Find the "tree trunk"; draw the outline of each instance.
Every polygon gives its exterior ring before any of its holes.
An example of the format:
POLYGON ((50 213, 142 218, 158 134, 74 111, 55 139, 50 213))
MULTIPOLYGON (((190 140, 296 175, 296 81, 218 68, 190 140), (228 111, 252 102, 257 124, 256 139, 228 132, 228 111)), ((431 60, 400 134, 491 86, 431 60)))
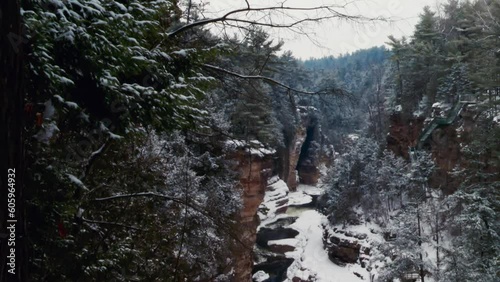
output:
POLYGON ((400 104, 402 100, 403 92, 403 81, 400 67, 400 63, 399 58, 396 62, 397 66, 398 78, 399 91, 396 93, 398 94, 396 98, 397 105, 398 104, 400 104))
MULTIPOLYGON (((418 244, 420 247, 422 246, 421 235, 420 215, 420 213, 419 208, 417 205, 417 218, 418 234, 419 238, 418 240, 418 244)), ((423 263, 423 257, 422 252, 423 251, 419 250, 419 257, 421 261, 420 264, 420 272, 421 282, 424 282, 425 272, 424 274, 423 263)))
POLYGON ((26 254, 26 243, 25 224, 23 200, 24 176, 23 110, 22 69, 22 45, 27 41, 23 37, 20 14, 20 2, 16 0, 1 0, 0 5, 0 93, 1 97, 0 108, 1 129, 0 158, 1 165, 0 172, 0 198, 3 199, 0 210, 0 236, 11 238, 11 230, 15 232, 15 239, 9 242, 1 239, 0 266, 0 281, 27 281, 26 270, 27 261, 26 254), (15 211, 11 216, 7 208, 9 187, 15 196, 15 211), (13 260, 6 257, 11 254, 11 248, 15 249, 15 271, 7 264, 13 260), (15 226, 15 229, 7 229, 8 226, 15 226), (15 248, 12 243, 15 242, 15 248))
POLYGON ((440 250, 439 241, 439 229, 440 231, 439 224, 439 212, 436 212, 435 223, 436 228, 435 232, 436 240, 436 266, 438 278, 439 278, 440 270, 440 263, 439 248, 440 250))

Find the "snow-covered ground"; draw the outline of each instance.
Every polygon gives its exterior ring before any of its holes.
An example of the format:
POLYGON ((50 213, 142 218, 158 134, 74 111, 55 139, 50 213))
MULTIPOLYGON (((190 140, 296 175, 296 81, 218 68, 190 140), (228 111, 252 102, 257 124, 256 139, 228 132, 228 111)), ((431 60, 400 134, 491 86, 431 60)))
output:
MULTIPOLYGON (((294 251, 285 253, 286 257, 296 259, 287 270, 287 282, 292 281, 295 276, 304 280, 312 280, 320 282, 352 282, 365 281, 369 280, 369 272, 358 264, 348 264, 344 267, 334 264, 328 257, 327 251, 324 248, 322 239, 323 233, 322 224, 327 224, 327 220, 325 216, 311 208, 300 207, 296 208, 292 206, 299 206, 307 204, 312 201, 312 195, 318 195, 322 193, 322 188, 313 186, 303 185, 299 185, 296 192, 289 192, 288 188, 282 180, 273 179, 260 209, 265 211, 265 214, 260 211, 261 223, 260 227, 268 225, 280 218, 292 216, 298 216, 297 220, 288 227, 300 231, 296 238, 270 241, 267 243, 270 245, 287 245, 296 247, 294 251), (275 214, 279 207, 276 203, 285 196, 288 198, 289 211, 285 214, 275 214), (355 272, 363 276, 364 280, 354 274, 355 272)), ((370 228, 377 229, 375 225, 360 225, 347 228, 348 231, 368 234, 369 238, 360 243, 368 246, 368 240, 383 240, 381 235, 370 233, 370 228)), ((255 279, 264 277, 262 272, 254 277, 255 279)), ((342 234, 338 234, 341 239, 346 236, 342 234)))
MULTIPOLYGON (((384 268, 385 264, 390 263, 390 258, 381 254, 378 246, 387 243, 383 237, 383 230, 377 224, 365 222, 358 225, 342 226, 330 226, 326 216, 313 209, 310 204, 314 198, 322 193, 324 188, 321 182, 316 186, 304 185, 299 185, 296 192, 290 192, 285 182, 274 176, 270 181, 264 201, 259 209, 259 215, 261 222, 259 229, 264 226, 268 227, 280 219, 289 218, 293 223, 284 227, 297 230, 299 234, 294 238, 268 241, 268 245, 280 245, 293 246, 295 250, 284 253, 287 258, 293 258, 294 262, 288 268, 286 273, 287 277, 286 282, 291 282, 295 279, 299 278, 303 281, 334 282, 352 282, 371 281, 370 277, 377 279, 378 271, 384 268), (333 236, 341 240, 346 240, 361 245, 361 251, 371 248, 365 253, 361 253, 359 257, 365 267, 363 268, 360 262, 339 266, 331 261, 323 244, 323 232, 325 227, 329 229, 329 236, 333 236)), ((436 242, 423 242, 423 259, 434 266, 437 260, 436 253, 436 242)), ((254 281, 266 281, 267 274, 260 271, 254 276, 254 281)), ((431 227, 423 221, 421 226, 423 234, 431 235, 431 227)), ((442 247, 449 245, 450 239, 441 234, 440 245, 442 247)), ((431 204, 438 205, 431 200, 422 206, 423 211, 432 211, 431 204)), ((362 222, 364 218, 362 209, 354 209, 362 222)), ((433 282, 432 277, 426 277, 426 281, 433 282)), ((433 195, 432 199, 439 199, 438 195, 433 195)), ((396 210, 390 214, 395 215, 396 210)))
MULTIPOLYGON (((280 245, 293 246, 294 250, 284 254, 288 259, 293 257, 294 261, 287 270, 285 282, 291 282, 295 279, 299 278, 303 281, 332 282, 359 282, 370 281, 370 277, 376 278, 380 269, 391 259, 381 256, 376 246, 385 242, 381 228, 377 224, 365 222, 359 225, 351 225, 344 228, 340 225, 332 227, 325 216, 307 205, 312 202, 314 196, 320 195, 324 189, 320 182, 319 186, 299 185, 296 192, 290 192, 285 182, 274 176, 270 181, 264 200, 259 210, 259 214, 261 221, 259 228, 265 226, 269 227, 279 219, 288 218, 298 218, 286 228, 296 229, 300 233, 294 238, 268 241, 268 245, 280 245), (330 236, 334 236, 341 240, 355 241, 361 245, 361 250, 367 247, 371 249, 370 255, 360 254, 360 259, 364 258, 365 268, 361 266, 360 262, 339 266, 331 261, 323 244, 323 236, 324 226, 328 226, 330 236), (366 238, 358 235, 366 233, 366 238), (283 208, 288 206, 285 214, 283 208)), ((435 260, 435 250, 431 244, 424 244, 424 257, 431 261, 435 260)), ((254 275, 254 281, 265 281, 269 276, 265 273, 260 271, 254 275)), ((361 208, 355 211, 363 218, 361 208)), ((423 228, 424 232, 429 230, 423 228)))
POLYGON ((276 176, 271 178, 268 182, 269 186, 267 187, 263 202, 261 204, 257 213, 259 217, 261 222, 258 228, 258 230, 262 227, 266 226, 275 222, 281 218, 289 217, 286 214, 278 213, 278 210, 284 206, 289 201, 288 197, 289 193, 289 189, 286 183, 282 180, 276 176))
POLYGON ((306 280, 314 278, 319 282, 351 282, 364 281, 352 272, 363 273, 367 271, 357 264, 348 265, 345 267, 338 266, 329 260, 327 252, 323 247, 322 235, 323 231, 321 224, 326 222, 326 217, 314 210, 310 210, 302 213, 295 223, 290 226, 300 232, 297 238, 299 242, 297 244, 297 249, 293 252, 286 253, 287 256, 296 259, 289 268, 287 273, 288 279, 285 281, 292 281, 293 277, 297 277, 306 280))

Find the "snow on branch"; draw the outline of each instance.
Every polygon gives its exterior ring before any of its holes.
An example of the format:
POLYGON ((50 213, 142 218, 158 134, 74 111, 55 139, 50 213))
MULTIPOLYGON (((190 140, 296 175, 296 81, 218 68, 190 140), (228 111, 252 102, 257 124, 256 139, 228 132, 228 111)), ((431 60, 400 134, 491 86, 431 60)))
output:
POLYGON ((152 192, 141 192, 143 193, 125 194, 118 195, 107 197, 94 199, 94 201, 104 201, 111 200, 128 198, 139 197, 158 197, 174 201, 180 201, 180 199, 176 198, 175 198, 161 194, 152 192))
POLYGON ((126 228, 139 231, 143 231, 143 229, 136 227, 114 222, 98 221, 94 220, 90 220, 82 217, 81 219, 83 222, 97 224, 108 225, 120 227, 126 228))
MULTIPOLYGON (((184 205, 196 211, 205 216, 209 220, 219 227, 223 232, 225 232, 240 244, 242 248, 251 249, 252 247, 247 245, 239 239, 238 235, 234 234, 226 223, 222 222, 211 215, 208 211, 203 208, 198 206, 194 203, 190 203, 182 199, 172 197, 157 193, 151 192, 141 192, 143 193, 126 194, 118 195, 107 197, 94 199, 94 201, 106 201, 110 200, 130 198, 137 197, 158 197, 170 200, 177 203, 184 205)), ((98 221, 92 221, 81 218, 85 221, 98 224, 105 224, 119 226, 134 229, 135 227, 123 225, 118 223, 114 223, 98 221)))
POLYGON ((106 150, 106 149, 110 147, 111 141, 107 141, 109 142, 104 143, 98 150, 92 153, 91 154, 87 161, 87 163, 85 167, 84 173, 82 178, 84 179, 89 173, 92 166, 97 158, 103 154, 106 150))

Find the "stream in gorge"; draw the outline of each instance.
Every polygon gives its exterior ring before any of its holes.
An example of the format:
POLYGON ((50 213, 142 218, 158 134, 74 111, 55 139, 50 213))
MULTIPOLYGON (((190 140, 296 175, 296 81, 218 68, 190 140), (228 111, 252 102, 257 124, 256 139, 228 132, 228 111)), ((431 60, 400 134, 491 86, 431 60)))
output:
MULTIPOLYGON (((307 281, 330 282, 351 282, 366 281, 353 273, 362 273, 368 278, 368 273, 358 264, 348 264, 344 266, 340 266, 332 262, 329 258, 328 253, 324 248, 323 237, 324 226, 328 226, 327 217, 316 210, 316 200, 323 191, 319 187, 304 185, 299 185, 296 192, 289 192, 288 188, 282 180, 278 180, 268 186, 264 201, 259 208, 259 216, 261 220, 257 235, 257 243, 254 250, 254 258, 253 281, 260 282, 303 282, 307 281)), ((357 228, 368 228, 365 226, 357 228)))

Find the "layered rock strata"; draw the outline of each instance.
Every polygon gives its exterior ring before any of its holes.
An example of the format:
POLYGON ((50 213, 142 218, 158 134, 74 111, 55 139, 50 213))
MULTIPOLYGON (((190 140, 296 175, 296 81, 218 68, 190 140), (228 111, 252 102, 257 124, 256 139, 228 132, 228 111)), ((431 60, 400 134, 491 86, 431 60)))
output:
POLYGON ((240 173, 240 186, 242 190, 242 196, 243 206, 238 218, 238 237, 234 246, 232 247, 235 260, 233 268, 234 273, 232 281, 237 282, 248 282, 252 281, 253 255, 253 247, 256 242, 257 228, 259 224, 259 219, 257 215, 257 211, 264 198, 268 180, 272 172, 273 163, 272 152, 265 150, 257 150, 239 149, 232 158, 237 164, 236 170, 240 173))

